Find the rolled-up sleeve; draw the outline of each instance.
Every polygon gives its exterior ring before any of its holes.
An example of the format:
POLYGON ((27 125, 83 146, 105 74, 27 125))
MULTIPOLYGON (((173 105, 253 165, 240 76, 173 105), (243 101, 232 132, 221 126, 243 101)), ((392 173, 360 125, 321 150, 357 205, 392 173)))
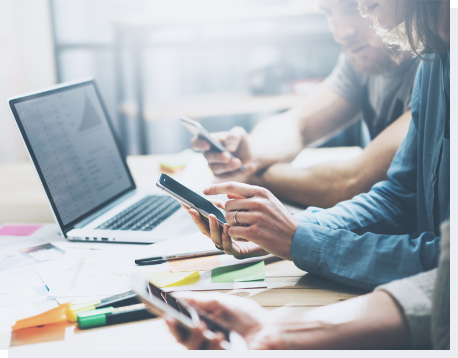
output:
MULTIPOLYGON (((418 142, 419 96, 414 96, 413 102, 412 119, 408 133, 397 153, 388 172, 388 180, 375 184, 369 192, 356 196, 351 200, 345 201, 327 210, 314 207, 296 215, 300 222, 292 241, 290 255, 296 266, 306 271, 314 273, 345 284, 366 289, 373 289, 379 285, 430 270, 437 266, 440 249, 440 238, 431 232, 417 232, 417 210, 418 142)), ((417 93, 422 81, 417 80, 417 93)))
POLYGON ((398 304, 401 309, 409 328, 411 339, 411 348, 415 349, 431 347, 432 343, 431 334, 431 323, 432 301, 434 286, 437 274, 437 269, 404 279, 395 281, 388 284, 377 287, 376 290, 383 290, 389 293, 398 304))

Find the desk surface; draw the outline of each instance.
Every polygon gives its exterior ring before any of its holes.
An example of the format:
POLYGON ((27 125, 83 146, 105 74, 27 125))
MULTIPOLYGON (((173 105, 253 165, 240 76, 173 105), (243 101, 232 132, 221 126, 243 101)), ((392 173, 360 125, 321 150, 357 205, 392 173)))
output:
MULTIPOLYGON (((163 320, 159 319, 142 321, 82 331, 69 324, 57 324, 18 331, 12 335, 10 345, 12 349, 123 349, 183 349, 169 332, 163 320)), ((343 286, 317 276, 306 273, 300 270, 291 262, 275 258, 266 261, 267 289, 246 289, 222 292, 251 298, 268 309, 279 309, 287 311, 300 311, 345 300, 364 293, 363 291, 343 286)), ((0 224, 6 222, 53 222, 53 218, 40 183, 30 162, 14 164, 0 164, 0 224)), ((143 157, 131 157, 128 161, 138 187, 146 187, 159 171, 159 156, 145 156, 143 157)))

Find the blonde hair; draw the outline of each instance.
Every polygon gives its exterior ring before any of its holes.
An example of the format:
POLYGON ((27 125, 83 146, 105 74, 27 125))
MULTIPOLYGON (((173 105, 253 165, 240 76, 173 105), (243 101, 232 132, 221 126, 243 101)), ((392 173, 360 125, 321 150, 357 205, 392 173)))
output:
MULTIPOLYGON (((443 4, 438 4, 438 1, 423 0, 411 1, 405 1, 403 5, 406 6, 406 20, 391 30, 385 30, 380 27, 376 18, 364 14, 364 11, 361 5, 361 0, 359 0, 359 8, 363 16, 371 18, 374 22, 374 26, 378 34, 388 46, 404 51, 412 51, 421 58, 426 54, 434 52, 445 53, 450 51, 449 45, 442 40, 439 34, 438 27, 440 18, 441 6, 449 6, 449 1, 445 0, 439 1, 443 4)), ((397 5, 399 8, 399 0, 397 5)))

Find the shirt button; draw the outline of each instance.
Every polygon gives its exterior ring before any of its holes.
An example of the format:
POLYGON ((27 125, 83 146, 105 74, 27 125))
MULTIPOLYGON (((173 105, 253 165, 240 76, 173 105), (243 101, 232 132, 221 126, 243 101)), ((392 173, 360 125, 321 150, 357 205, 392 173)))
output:
POLYGON ((431 174, 431 181, 434 181, 435 175, 433 174, 431 174))

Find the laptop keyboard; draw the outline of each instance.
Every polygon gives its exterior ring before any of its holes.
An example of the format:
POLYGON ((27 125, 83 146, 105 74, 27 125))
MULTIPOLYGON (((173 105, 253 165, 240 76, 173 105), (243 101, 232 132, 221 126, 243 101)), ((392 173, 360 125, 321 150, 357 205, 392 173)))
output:
POLYGON ((151 231, 180 208, 180 204, 173 198, 168 196, 154 196, 147 196, 96 228, 96 229, 111 230, 151 231))

